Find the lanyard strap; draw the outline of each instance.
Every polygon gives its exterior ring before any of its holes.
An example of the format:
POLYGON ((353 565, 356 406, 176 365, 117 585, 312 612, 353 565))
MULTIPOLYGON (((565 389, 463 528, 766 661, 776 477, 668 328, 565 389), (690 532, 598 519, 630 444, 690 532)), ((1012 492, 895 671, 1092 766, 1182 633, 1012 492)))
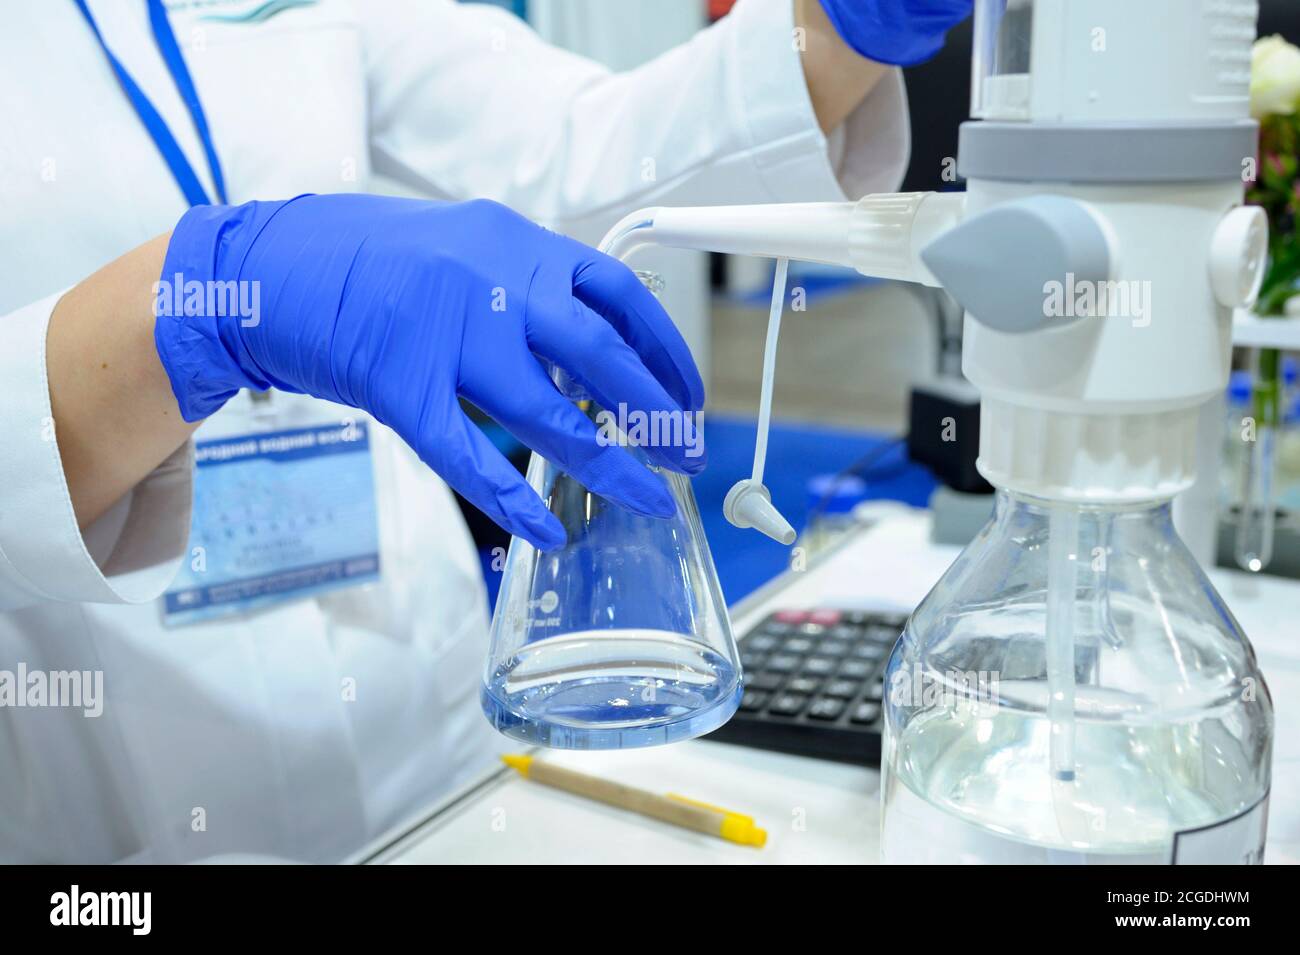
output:
MULTIPOLYGON (((211 204, 211 200, 160 114, 106 44, 85 0, 75 0, 106 56, 125 93, 191 206, 211 204)), ((184 61, 161 0, 147 0, 150 21, 156 44, 171 74, 178 91, 190 114, 207 159, 219 201, 227 203, 224 179, 221 168, 195 87, 184 61)))

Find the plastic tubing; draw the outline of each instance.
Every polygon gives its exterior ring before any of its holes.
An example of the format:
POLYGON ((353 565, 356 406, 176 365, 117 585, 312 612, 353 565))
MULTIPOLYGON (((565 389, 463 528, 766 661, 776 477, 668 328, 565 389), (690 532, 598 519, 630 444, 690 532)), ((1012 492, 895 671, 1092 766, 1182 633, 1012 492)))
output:
POLYGON ((1078 538, 1078 514, 1075 506, 1053 504, 1049 516, 1046 654, 1049 696, 1047 709, 1051 728, 1051 766, 1054 777, 1062 781, 1071 781, 1074 775, 1075 642, 1073 617, 1076 595, 1074 552, 1078 538))
POLYGON ((788 273, 788 258, 777 258, 764 354, 758 425, 752 473, 752 479, 755 484, 762 484, 764 475, 771 415, 771 407, 779 332, 788 273))

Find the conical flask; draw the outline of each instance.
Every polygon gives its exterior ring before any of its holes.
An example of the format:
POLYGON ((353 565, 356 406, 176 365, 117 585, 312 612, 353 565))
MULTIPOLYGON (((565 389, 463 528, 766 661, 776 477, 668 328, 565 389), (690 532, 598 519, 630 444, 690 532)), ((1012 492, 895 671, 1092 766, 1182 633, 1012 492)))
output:
MULTIPOLYGON (((509 737, 554 748, 609 749, 654 745, 692 738, 716 729, 734 714, 743 691, 738 653, 688 477, 653 465, 639 449, 629 446, 627 451, 665 480, 677 504, 675 515, 664 520, 635 514, 593 493, 539 455, 533 454, 526 479, 564 526, 568 542, 560 549, 541 553, 524 539, 512 538, 491 630, 491 647, 480 698, 484 713, 497 729, 509 737)), ((594 422, 599 411, 592 402, 583 403, 594 422)))

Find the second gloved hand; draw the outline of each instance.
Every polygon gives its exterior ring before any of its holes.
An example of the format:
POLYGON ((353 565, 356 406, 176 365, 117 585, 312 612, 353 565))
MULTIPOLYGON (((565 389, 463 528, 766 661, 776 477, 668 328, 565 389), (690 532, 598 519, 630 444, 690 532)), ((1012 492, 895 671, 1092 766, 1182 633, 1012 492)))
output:
POLYGON ((912 66, 930 59, 942 48, 947 31, 971 15, 974 0, 819 0, 841 38, 859 54, 877 62, 901 66, 912 66))
MULTIPOLYGON (((243 387, 301 392, 365 410, 395 430, 446 481, 503 527, 545 549, 564 543, 563 528, 534 492, 461 410, 461 395, 593 491, 645 515, 669 516, 675 504, 663 481, 622 448, 600 443, 588 418, 553 385, 538 358, 564 369, 604 407, 681 415, 703 407, 703 386, 688 349, 661 306, 626 266, 586 246, 543 229, 494 202, 442 203, 363 195, 334 195, 191 209, 174 229, 162 272, 166 282, 257 283, 259 315, 210 314, 201 302, 183 315, 159 314, 155 327, 156 346, 185 419, 207 417, 243 387)), ((645 449, 654 461, 677 470, 698 472, 705 459, 688 455, 690 445, 645 449)))

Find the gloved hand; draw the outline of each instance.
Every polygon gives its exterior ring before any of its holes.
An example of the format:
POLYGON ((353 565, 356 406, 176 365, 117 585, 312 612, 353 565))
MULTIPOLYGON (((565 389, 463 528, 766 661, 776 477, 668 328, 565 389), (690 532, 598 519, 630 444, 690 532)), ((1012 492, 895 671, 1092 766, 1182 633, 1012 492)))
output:
MULTIPOLYGON (((595 426, 553 384, 538 358, 562 367, 605 408, 653 413, 699 411, 704 399, 702 382, 685 343, 656 299, 624 265, 574 240, 551 233, 494 202, 443 203, 364 195, 328 195, 232 206, 197 206, 184 215, 172 234, 161 275, 166 282, 257 282, 260 315, 157 314, 154 341, 186 421, 209 416, 242 387, 307 393, 364 410, 394 429, 446 481, 503 527, 545 549, 564 543, 564 529, 518 473, 462 411, 457 398, 462 395, 591 490, 637 512, 666 518, 675 504, 664 482, 621 447, 598 444, 595 426)), ((684 448, 648 447, 650 459, 676 470, 698 472, 705 457, 687 455, 684 448)), ((232 312, 187 298, 186 310, 232 312)))
POLYGON ((912 66, 930 59, 942 48, 947 31, 971 15, 974 0, 820 0, 822 6, 841 38, 859 54, 877 62, 901 66, 912 66))

